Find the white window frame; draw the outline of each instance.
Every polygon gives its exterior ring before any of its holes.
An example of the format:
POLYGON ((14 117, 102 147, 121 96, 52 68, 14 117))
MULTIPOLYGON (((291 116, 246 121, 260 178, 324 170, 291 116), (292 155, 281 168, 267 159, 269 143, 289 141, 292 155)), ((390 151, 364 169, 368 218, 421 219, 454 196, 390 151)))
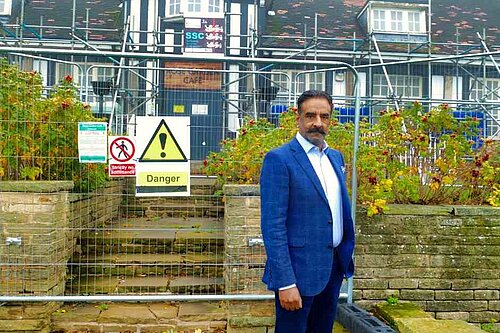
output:
POLYGON ((477 79, 471 78, 470 83, 470 89, 469 93, 471 101, 476 99, 480 100, 485 95, 487 96, 486 101, 500 101, 500 97, 496 95, 500 95, 500 79, 494 78, 490 78, 482 79, 484 78, 477 79), (490 93, 494 91, 497 93, 490 93))
POLYGON ((217 13, 221 12, 221 1, 223 0, 209 0, 208 5, 208 12, 213 13, 217 13))
POLYGON ((186 12, 189 13, 198 13, 202 12, 202 7, 201 0, 188 0, 187 3, 187 8, 186 12))
POLYGON ((408 14, 403 12, 405 11, 399 10, 390 10, 390 23, 391 31, 403 32, 405 31, 403 27, 403 16, 407 15, 408 14))
POLYGON ((426 18, 425 11, 412 9, 412 10, 400 8, 373 8, 371 12, 371 19, 370 26, 372 27, 371 31, 377 32, 422 34, 426 34, 426 26, 425 22, 426 18), (413 18, 410 24, 410 17, 413 18))
MULTIPOLYGON (((423 77, 419 76, 409 75, 388 75, 393 89, 396 96, 402 96, 408 98, 421 98, 423 94, 423 77)), ((390 90, 386 78, 384 74, 373 74, 373 96, 378 97, 386 97, 390 95, 390 90)))
POLYGON ((12 0, 0 0, 0 15, 11 15, 12 5, 12 0))
POLYGON ((169 0, 168 9, 168 14, 171 16, 175 15, 179 15, 181 12, 181 0, 169 0))
POLYGON ((223 9, 224 5, 224 0, 170 0, 167 1, 166 16, 185 15, 191 17, 224 17, 223 9))
POLYGON ((282 103, 288 102, 289 91, 291 91, 292 100, 294 95, 302 93, 303 91, 312 89, 319 90, 325 90, 325 72, 320 72, 304 74, 299 76, 300 83, 296 84, 297 76, 302 71, 296 70, 277 69, 277 73, 271 75, 272 85, 277 85, 280 89, 277 94, 277 100, 284 102, 282 103), (294 91, 296 86, 298 91, 294 91))
POLYGON ((407 14, 408 31, 414 33, 420 33, 422 30, 421 26, 422 24, 422 16, 421 12, 415 11, 408 11, 407 14), (413 21, 411 18, 413 15, 413 21))
POLYGON ((385 28, 386 22, 386 11, 382 9, 374 9, 373 12, 373 29, 379 31, 384 31, 387 29, 385 28))
MULTIPOLYGON (((486 101, 500 101, 500 78, 484 78, 477 79, 471 78, 469 88, 469 96, 470 100, 481 100, 483 96, 487 95, 486 101), (493 90, 496 93, 492 93, 493 90)), ((497 122, 500 121, 500 110, 496 109, 491 109, 489 112, 489 116, 495 119, 486 121, 486 133, 496 139, 500 139, 500 127, 497 122)), ((485 115, 485 119, 489 119, 485 115)))

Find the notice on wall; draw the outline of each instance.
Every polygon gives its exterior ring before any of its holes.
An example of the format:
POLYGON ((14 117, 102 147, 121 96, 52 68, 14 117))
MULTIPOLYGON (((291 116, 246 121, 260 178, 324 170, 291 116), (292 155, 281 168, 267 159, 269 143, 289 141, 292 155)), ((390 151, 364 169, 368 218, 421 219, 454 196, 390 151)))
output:
POLYGON ((184 37, 185 52, 217 53, 224 54, 224 29, 225 23, 223 18, 185 18, 184 37))
POLYGON ((107 163, 107 154, 108 150, 107 137, 107 123, 99 122, 78 122, 78 143, 79 163, 107 163))
POLYGON ((208 105, 193 104, 192 106, 192 110, 191 114, 194 115, 208 115, 208 105))
POLYGON ((165 68, 168 68, 165 72, 165 88, 168 89, 204 90, 221 90, 221 77, 222 63, 184 62, 169 62, 171 61, 165 63, 165 68))

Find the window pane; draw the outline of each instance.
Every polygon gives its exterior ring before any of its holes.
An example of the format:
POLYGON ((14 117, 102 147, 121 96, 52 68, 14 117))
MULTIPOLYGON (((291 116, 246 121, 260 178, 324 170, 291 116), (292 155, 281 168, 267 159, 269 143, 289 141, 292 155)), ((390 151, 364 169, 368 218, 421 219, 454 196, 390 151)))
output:
POLYGON ((169 14, 171 15, 175 15, 180 14, 180 0, 170 0, 169 5, 169 14))
POLYGON ((201 0, 189 0, 188 3, 188 12, 201 12, 201 0))
POLYGON ((209 12, 220 12, 220 0, 209 0, 209 12))
POLYGON ((385 11, 383 10, 378 10, 378 9, 373 11, 373 26, 374 30, 385 30, 385 11))
POLYGON ((408 15, 408 28, 409 32, 420 32, 420 13, 416 12, 409 12, 408 15))
POLYGON ((391 11, 391 30, 400 32, 403 31, 402 19, 403 13, 402 11, 391 11))

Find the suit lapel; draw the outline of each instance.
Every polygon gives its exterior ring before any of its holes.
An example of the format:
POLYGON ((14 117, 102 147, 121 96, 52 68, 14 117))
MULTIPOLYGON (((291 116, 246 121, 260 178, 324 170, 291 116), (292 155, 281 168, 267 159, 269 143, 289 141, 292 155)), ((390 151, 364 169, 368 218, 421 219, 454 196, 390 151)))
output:
POLYGON ((292 152, 294 157, 305 173, 311 181, 315 188, 326 203, 328 204, 328 200, 318 177, 304 150, 300 145, 300 144, 295 137, 290 143, 290 148, 292 152))

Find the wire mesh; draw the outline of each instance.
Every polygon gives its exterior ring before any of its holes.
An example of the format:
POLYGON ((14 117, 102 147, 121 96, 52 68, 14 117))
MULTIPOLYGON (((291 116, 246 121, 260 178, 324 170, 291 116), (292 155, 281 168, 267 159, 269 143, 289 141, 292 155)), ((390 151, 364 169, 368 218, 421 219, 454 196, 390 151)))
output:
MULTIPOLYGON (((210 152, 220 150, 220 140, 236 137, 244 117, 265 117, 278 126, 278 116, 291 105, 299 93, 306 89, 325 89, 334 96, 336 115, 341 123, 354 121, 354 78, 346 69, 326 69, 316 73, 302 73, 305 68, 279 63, 260 71, 252 71, 241 65, 225 65, 174 61, 142 63, 132 59, 129 65, 71 64, 54 61, 53 67, 65 90, 58 96, 54 87, 48 87, 50 80, 33 79, 35 74, 27 72, 13 81, 2 79, 1 158, 2 180, 44 179, 54 181, 75 180, 76 188, 65 187, 60 195, 51 190, 38 190, 30 185, 18 192, 25 194, 32 191, 33 197, 13 200, 13 191, 2 188, 0 203, 10 215, 1 218, 2 230, 0 237, 0 294, 7 295, 120 295, 186 294, 197 295, 256 294, 266 292, 260 280, 265 257, 264 248, 257 242, 260 237, 258 220, 247 216, 244 227, 232 229, 232 235, 238 244, 228 243, 224 220, 224 206, 215 180, 201 176, 192 178, 191 197, 167 197, 139 198, 134 196, 134 179, 105 179, 104 165, 79 165, 75 148, 76 110, 87 110, 106 121, 112 120, 111 131, 116 134, 142 135, 135 132, 135 116, 189 116, 191 120, 191 170, 193 175, 202 173, 202 161, 210 152), (92 89, 92 81, 112 82, 107 95, 100 95, 92 89), (54 129, 65 135, 43 138, 39 131, 54 129), (38 93, 21 93, 34 88, 38 93), (114 106, 112 96, 115 92, 118 97, 114 106), (68 216, 67 222, 61 222, 61 216, 68 216)), ((457 60, 435 60, 424 63, 387 64, 387 78, 379 65, 367 67, 359 66, 362 88, 361 117, 375 123, 380 111, 418 101, 426 108, 443 103, 449 103, 456 118, 478 117, 483 137, 498 137, 499 100, 498 93, 500 74, 476 58, 468 56, 457 60), (393 93, 388 87, 388 78, 393 86, 393 93)), ((35 64, 29 61, 22 65, 27 68, 35 64)))

